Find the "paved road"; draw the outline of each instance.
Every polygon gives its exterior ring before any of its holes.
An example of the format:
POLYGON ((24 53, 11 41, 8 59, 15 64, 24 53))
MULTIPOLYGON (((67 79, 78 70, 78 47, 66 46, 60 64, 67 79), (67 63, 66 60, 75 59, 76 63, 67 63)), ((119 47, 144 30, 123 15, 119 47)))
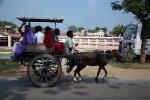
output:
POLYGON ((24 74, 17 76, 0 76, 0 100, 150 100, 150 79, 146 78, 147 79, 131 79, 133 78, 127 79, 120 77, 119 79, 116 75, 109 73, 107 80, 99 79, 99 83, 96 84, 93 80, 94 78, 93 76, 89 76, 85 74, 84 73, 83 79, 81 83, 73 83, 72 80, 72 75, 66 75, 64 72, 61 79, 58 84, 54 87, 44 88, 38 88, 33 86, 31 82, 30 82, 27 77, 25 72, 24 74))

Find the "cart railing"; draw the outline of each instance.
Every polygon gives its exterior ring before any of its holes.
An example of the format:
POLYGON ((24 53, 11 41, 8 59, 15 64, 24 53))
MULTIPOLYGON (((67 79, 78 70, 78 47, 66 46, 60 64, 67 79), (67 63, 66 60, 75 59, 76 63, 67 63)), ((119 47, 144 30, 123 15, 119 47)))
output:
POLYGON ((23 52, 29 53, 27 52, 31 52, 34 53, 32 52, 37 53, 54 53, 55 51, 55 45, 53 45, 49 48, 47 48, 44 44, 40 43, 42 44, 39 43, 38 44, 26 45, 25 45, 24 49, 25 47, 25 51, 23 52))

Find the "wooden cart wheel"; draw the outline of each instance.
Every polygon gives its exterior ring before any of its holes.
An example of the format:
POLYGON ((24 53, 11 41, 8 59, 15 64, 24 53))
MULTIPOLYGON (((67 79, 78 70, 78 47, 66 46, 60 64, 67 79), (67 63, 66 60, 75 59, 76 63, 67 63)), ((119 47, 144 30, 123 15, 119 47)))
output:
POLYGON ((28 77, 36 86, 43 87, 47 87, 54 86, 59 80, 61 76, 62 70, 61 64, 59 60, 53 56, 49 54, 41 54, 32 59, 28 67, 27 68, 27 73, 28 77))

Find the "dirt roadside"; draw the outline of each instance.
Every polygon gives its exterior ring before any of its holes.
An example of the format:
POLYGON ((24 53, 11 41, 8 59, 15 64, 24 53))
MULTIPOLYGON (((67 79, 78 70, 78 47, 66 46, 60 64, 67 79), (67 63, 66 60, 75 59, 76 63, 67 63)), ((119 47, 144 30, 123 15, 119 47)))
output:
MULTIPOLYGON (((124 69, 116 67, 113 66, 108 64, 106 67, 106 68, 108 72, 108 77, 115 77, 119 79, 132 80, 132 79, 136 80, 137 79, 150 80, 150 69, 124 69)), ((87 66, 86 68, 81 71, 81 75, 84 77, 95 77, 98 69, 98 66, 87 66)), ((26 75, 27 73, 26 74, 27 67, 23 66, 21 66, 21 67, 17 72, 13 72, 13 71, 8 73, 2 74, 0 76, 13 77, 21 77, 22 75, 26 75)), ((66 66, 64 65, 62 65, 63 69, 64 75, 72 75, 73 77, 73 70, 71 73, 67 74, 66 71, 66 66)), ((103 77, 104 73, 103 70, 102 70, 99 77, 103 77)))
MULTIPOLYGON (((108 77, 115 77, 121 79, 130 80, 134 79, 135 80, 137 79, 150 80, 150 69, 124 69, 116 67, 113 66, 108 64, 106 67, 106 68, 108 72, 108 77)), ((98 67, 99 66, 87 66, 86 68, 81 71, 81 74, 84 76, 91 77, 95 77, 97 73, 98 67)), ((99 77, 103 77, 104 73, 103 70, 102 70, 99 77)), ((72 73, 69 73, 73 75, 73 71, 72 73)), ((67 75, 66 72, 65 74, 67 75)), ((64 70, 65 72, 65 69, 64 70)))

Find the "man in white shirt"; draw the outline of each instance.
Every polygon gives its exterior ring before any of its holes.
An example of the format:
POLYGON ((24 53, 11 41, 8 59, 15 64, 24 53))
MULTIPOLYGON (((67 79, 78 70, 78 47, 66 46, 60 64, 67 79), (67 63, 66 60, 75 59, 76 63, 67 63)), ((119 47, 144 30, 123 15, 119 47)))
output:
POLYGON ((36 31, 35 36, 38 44, 39 43, 43 43, 44 39, 44 34, 40 31, 42 31, 42 27, 40 26, 36 26, 35 29, 35 33, 36 31))
POLYGON ((66 39, 64 44, 65 46, 65 54, 70 55, 72 51, 73 47, 73 39, 72 41, 73 36, 73 32, 72 31, 68 31, 67 34, 68 38, 66 39))

